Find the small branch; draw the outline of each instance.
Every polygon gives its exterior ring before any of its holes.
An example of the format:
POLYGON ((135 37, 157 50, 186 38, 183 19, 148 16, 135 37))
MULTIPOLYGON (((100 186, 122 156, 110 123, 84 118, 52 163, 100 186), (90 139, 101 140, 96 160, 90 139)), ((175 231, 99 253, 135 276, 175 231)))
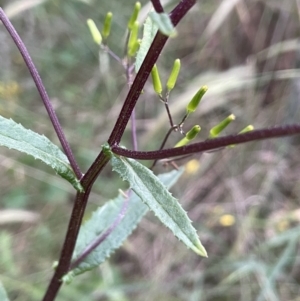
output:
POLYGON ((100 47, 100 51, 101 50, 107 53, 108 54, 119 63, 122 65, 122 59, 110 49, 107 45, 102 45, 101 43, 100 47))
POLYGON ((166 109, 170 124, 171 128, 175 127, 174 126, 174 125, 171 113, 170 112, 169 106, 167 100, 165 103, 164 101, 165 109, 166 109))
POLYGON ((264 129, 251 131, 243 134, 231 135, 223 137, 211 139, 201 142, 188 145, 181 147, 161 150, 153 151, 147 151, 143 152, 139 151, 132 151, 116 146, 112 147, 112 150, 115 154, 130 158, 142 160, 155 160, 168 158, 202 152, 220 148, 235 144, 239 144, 252 141, 263 140, 273 138, 295 135, 300 133, 300 124, 291 124, 293 125, 280 126, 264 129))
MULTIPOLYGON (((176 126, 173 126, 173 127, 169 129, 159 149, 160 150, 162 150, 164 147, 171 133, 173 132, 174 128, 176 128, 176 126)), ((159 159, 155 159, 150 169, 153 169, 156 164, 158 160, 159 159)))
POLYGON ((68 142, 65 136, 59 121, 55 112, 52 106, 48 95, 44 86, 41 78, 23 42, 1 7, 0 8, 0 19, 5 27, 18 48, 36 85, 45 107, 47 111, 56 133, 60 141, 64 151, 69 160, 70 164, 78 179, 81 179, 82 174, 74 157, 72 151, 68 142))
POLYGON ((164 10, 160 1, 158 0, 151 0, 152 4, 154 8, 157 13, 163 13, 164 11, 164 10))
POLYGON ((102 234, 97 238, 88 246, 86 248, 71 265, 70 270, 74 269, 96 248, 113 232, 123 219, 126 213, 128 206, 129 201, 129 197, 124 200, 121 210, 111 226, 102 234))

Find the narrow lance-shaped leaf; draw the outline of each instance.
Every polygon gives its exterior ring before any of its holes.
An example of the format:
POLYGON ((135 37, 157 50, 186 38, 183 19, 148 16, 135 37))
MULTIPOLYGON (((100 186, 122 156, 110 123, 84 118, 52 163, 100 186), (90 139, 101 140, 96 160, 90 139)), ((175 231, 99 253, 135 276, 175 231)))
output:
POLYGON ((141 66, 155 36, 157 32, 157 26, 152 22, 151 18, 148 17, 145 22, 144 24, 143 33, 143 37, 141 41, 139 49, 136 56, 135 66, 135 70, 136 74, 139 70, 141 66))
POLYGON ((79 191, 83 191, 83 189, 76 177, 69 163, 68 159, 62 151, 47 138, 23 127, 22 125, 18 124, 12 120, 0 116, 0 145, 25 153, 32 156, 36 159, 39 159, 56 171, 59 175, 68 181, 79 191))
POLYGON ((114 171, 116 171, 125 181, 129 182, 131 188, 141 199, 151 209, 164 225, 171 229, 175 236, 180 240, 188 247, 198 254, 207 257, 207 254, 205 249, 201 243, 195 230, 191 223, 191 222, 186 213, 179 204, 178 200, 173 197, 167 189, 153 173, 153 172, 135 160, 115 155, 111 151, 107 146, 104 146, 103 150, 107 156, 112 156, 110 161, 114 171))
POLYGON ((156 25, 157 26, 159 31, 160 31, 165 35, 172 37, 176 36, 177 34, 175 27, 174 27, 170 18, 168 14, 166 13, 149 12, 149 16, 156 25))
MULTIPOLYGON (((85 249, 105 232, 114 222, 122 210, 124 202, 128 201, 127 209, 123 218, 110 235, 83 260, 76 268, 71 271, 71 275, 75 276, 98 266, 112 253, 117 249, 132 232, 148 210, 148 208, 135 193, 131 193, 128 200, 121 194, 116 198, 108 202, 94 212, 89 220, 81 227, 73 256, 73 260, 76 260, 85 249)), ((176 182, 183 172, 183 169, 170 171, 172 172, 159 175, 158 178, 169 188, 176 182)))

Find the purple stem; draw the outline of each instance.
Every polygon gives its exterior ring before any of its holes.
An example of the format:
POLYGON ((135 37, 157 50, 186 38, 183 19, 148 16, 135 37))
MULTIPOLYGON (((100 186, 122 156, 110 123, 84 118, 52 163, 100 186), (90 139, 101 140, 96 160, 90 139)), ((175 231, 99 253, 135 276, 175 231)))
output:
MULTIPOLYGON (((147 79, 148 79, 150 73, 164 46, 168 39, 168 37, 158 32, 153 41, 150 48, 128 93, 120 113, 108 141, 109 145, 118 145, 122 137, 131 115, 147 79)), ((185 15, 193 6, 196 2, 196 0, 182 0, 170 14, 170 17, 175 27, 185 15)), ((84 185, 96 179, 99 173, 99 164, 104 157, 103 153, 101 151, 98 156, 82 179, 82 184, 84 185)))
POLYGON ((124 201, 121 209, 118 215, 111 226, 102 234, 97 238, 89 245, 86 248, 78 257, 75 261, 71 263, 70 270, 74 269, 96 248, 113 232, 123 219, 126 213, 128 206, 129 201, 129 197, 127 197, 124 201))
POLYGON ((142 160, 156 160, 202 152, 220 148, 235 144, 239 144, 252 141, 263 140, 267 139, 293 135, 300 134, 300 124, 291 124, 293 125, 277 126, 258 130, 254 130, 243 134, 231 135, 223 137, 211 139, 201 142, 188 145, 182 147, 152 151, 134 151, 125 149, 118 146, 113 146, 112 150, 115 154, 130 158, 142 160))
POLYGON ((152 4, 154 8, 157 13, 163 13, 164 11, 164 10, 160 1, 158 0, 151 0, 152 4))
POLYGON ((82 174, 74 157, 72 151, 68 142, 65 136, 59 121, 55 112, 52 106, 48 95, 44 86, 41 78, 25 46, 12 24, 9 20, 1 7, 0 8, 0 19, 15 43, 19 50, 29 70, 38 90, 53 126, 58 137, 60 141, 64 151, 77 178, 81 180, 82 174))

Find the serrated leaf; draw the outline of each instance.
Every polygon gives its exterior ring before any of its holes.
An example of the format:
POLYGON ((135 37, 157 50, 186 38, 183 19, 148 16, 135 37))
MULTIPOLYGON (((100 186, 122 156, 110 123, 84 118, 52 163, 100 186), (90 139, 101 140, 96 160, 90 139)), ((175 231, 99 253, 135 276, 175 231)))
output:
POLYGON ((22 152, 32 156, 36 159, 39 159, 52 168, 62 177, 71 183, 77 191, 83 191, 83 189, 76 177, 69 163, 68 159, 62 151, 47 138, 23 127, 22 125, 18 124, 11 119, 7 119, 1 116, 0 117, 0 145, 22 152))
MULTIPOLYGON (((141 219, 146 213, 148 211, 148 207, 142 202, 138 196, 132 193, 129 200, 127 209, 124 217, 118 225, 110 235, 73 270, 71 271, 73 275, 81 274, 98 266, 113 252, 117 249, 132 232, 134 230, 141 219)), ((93 213, 91 218, 81 227, 73 256, 74 261, 85 249, 88 246, 110 227, 120 212, 124 204, 125 198, 121 193, 117 198, 108 202, 103 206, 99 208, 93 213)), ((175 183, 183 172, 183 168, 177 171, 175 170, 158 176, 159 179, 169 188, 175 183)))
POLYGON ((139 49, 137 52, 135 64, 135 72, 137 73, 139 70, 145 58, 153 40, 157 32, 158 27, 153 23, 150 17, 147 17, 147 18, 144 24, 143 33, 143 37, 141 41, 139 49))
POLYGON ((175 28, 168 14, 166 13, 164 13, 150 12, 149 15, 153 22, 158 28, 158 30, 162 33, 167 36, 173 37, 177 35, 176 29, 175 28))
POLYGON ((2 284, 0 280, 0 300, 3 301, 9 301, 9 300, 3 285, 2 284))
POLYGON ((207 257, 207 254, 205 249, 201 243, 196 232, 189 219, 186 212, 182 208, 177 199, 174 198, 167 189, 153 173, 153 172, 135 160, 115 155, 111 153, 111 163, 114 171, 116 171, 125 181, 129 182, 131 188, 141 199, 149 207, 165 226, 169 228, 177 238, 199 255, 207 257))

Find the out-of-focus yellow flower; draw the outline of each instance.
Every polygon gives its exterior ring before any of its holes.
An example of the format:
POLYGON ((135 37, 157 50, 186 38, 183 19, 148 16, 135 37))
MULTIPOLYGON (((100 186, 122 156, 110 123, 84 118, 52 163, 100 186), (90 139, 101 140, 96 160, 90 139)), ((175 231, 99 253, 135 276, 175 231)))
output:
POLYGON ((229 214, 224 214, 226 215, 222 215, 219 219, 219 222, 221 226, 227 227, 231 226, 235 224, 235 217, 233 215, 229 214))
POLYGON ((286 220, 281 220, 277 225, 277 229, 281 232, 282 232, 288 229, 290 225, 289 221, 285 219, 286 220))
POLYGON ((200 166, 200 164, 198 160, 194 159, 192 160, 191 160, 185 165, 185 169, 187 174, 194 174, 199 170, 200 166))
POLYGON ((8 100, 18 96, 20 94, 21 90, 21 89, 18 83, 13 81, 5 83, 4 82, 0 82, 0 97, 4 98, 4 100, 8 100))

